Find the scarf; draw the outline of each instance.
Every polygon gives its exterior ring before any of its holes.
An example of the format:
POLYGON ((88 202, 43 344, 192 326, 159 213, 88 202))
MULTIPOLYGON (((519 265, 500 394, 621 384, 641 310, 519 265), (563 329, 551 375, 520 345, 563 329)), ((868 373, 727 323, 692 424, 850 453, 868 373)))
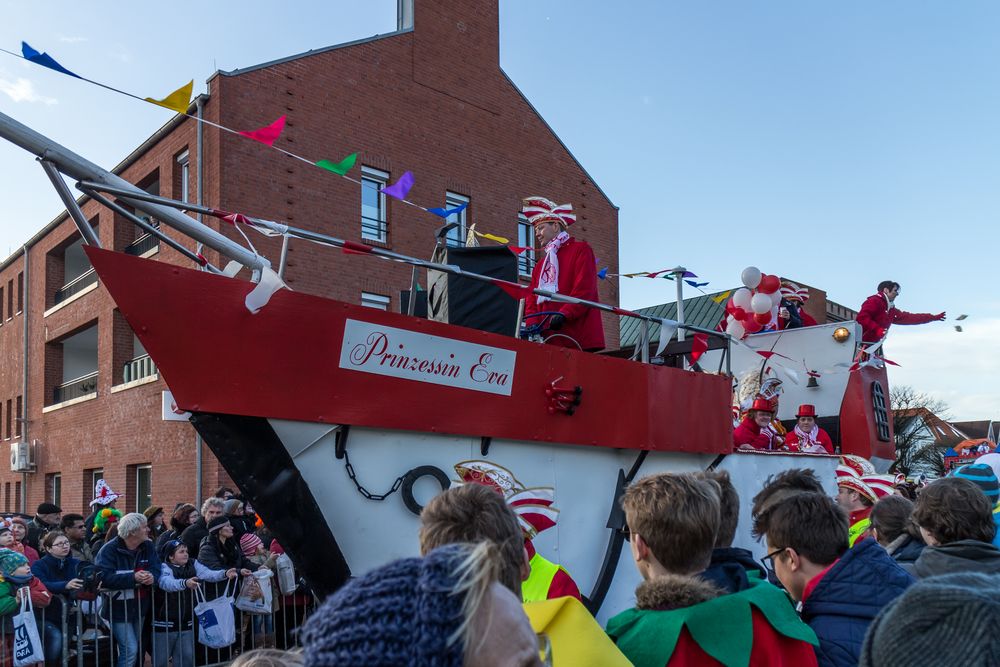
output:
POLYGON ((818 442, 818 437, 819 427, 815 425, 810 432, 803 432, 797 423, 793 430, 798 438, 800 451, 825 453, 826 449, 818 442))
MULTIPOLYGON (((559 249, 571 238, 566 231, 561 231, 554 239, 547 243, 544 249, 545 255, 540 272, 538 288, 550 292, 558 292, 559 266, 557 254, 559 249)), ((551 300, 547 297, 538 295, 537 302, 541 303, 551 300)))

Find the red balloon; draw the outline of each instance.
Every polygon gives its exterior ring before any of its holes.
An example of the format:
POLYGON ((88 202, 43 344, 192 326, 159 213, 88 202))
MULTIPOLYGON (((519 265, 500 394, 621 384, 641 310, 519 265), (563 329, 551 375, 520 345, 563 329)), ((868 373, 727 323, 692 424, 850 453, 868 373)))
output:
POLYGON ((725 312, 728 314, 732 314, 735 307, 732 297, 726 302, 725 307, 725 312))
POLYGON ((747 312, 744 308, 734 306, 731 314, 736 320, 740 321, 744 321, 747 317, 747 312))
POLYGON ((755 313, 753 317, 755 321, 763 326, 768 324, 771 320, 772 316, 771 312, 767 312, 765 313, 755 313))
POLYGON ((763 329, 763 325, 754 318, 751 318, 743 323, 745 331, 748 333, 756 333, 763 329))
POLYGON ((780 280, 776 275, 765 274, 761 279, 757 289, 758 292, 766 294, 772 294, 780 288, 780 280))

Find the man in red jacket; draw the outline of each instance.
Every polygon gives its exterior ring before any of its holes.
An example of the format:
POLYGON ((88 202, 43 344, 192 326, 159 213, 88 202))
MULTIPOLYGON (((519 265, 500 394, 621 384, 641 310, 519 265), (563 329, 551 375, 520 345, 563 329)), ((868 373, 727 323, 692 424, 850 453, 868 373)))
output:
POLYGON ((752 406, 745 417, 733 431, 734 448, 739 449, 777 450, 784 449, 784 438, 776 433, 771 427, 771 422, 775 413, 768 399, 758 398, 753 401, 752 406))
MULTIPOLYGON (((544 254, 534 268, 530 285, 531 290, 539 289, 597 302, 599 298, 597 286, 596 261, 592 248, 586 242, 572 238, 565 230, 577 220, 570 204, 558 205, 543 197, 534 196, 524 199, 523 212, 534 227, 536 239, 544 254)), ((547 342, 560 346, 593 351, 603 350, 605 343, 600 311, 586 306, 553 301, 547 297, 531 294, 526 298, 525 315, 543 312, 556 312, 548 320, 546 327, 547 342)))
POLYGON ((900 284, 893 281, 884 281, 878 284, 878 292, 866 299, 858 313, 857 320, 863 329, 862 338, 863 343, 875 343, 883 339, 893 323, 905 325, 912 325, 944 320, 947 313, 943 312, 937 314, 911 313, 899 310, 895 307, 894 302, 900 291, 900 284))

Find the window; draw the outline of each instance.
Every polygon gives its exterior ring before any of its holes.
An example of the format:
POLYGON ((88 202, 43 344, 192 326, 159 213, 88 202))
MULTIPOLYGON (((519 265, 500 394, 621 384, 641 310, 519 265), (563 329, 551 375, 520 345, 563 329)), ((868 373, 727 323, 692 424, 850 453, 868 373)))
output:
POLYGON ((12 319, 14 312, 14 282, 12 278, 7 284, 7 318, 8 320, 12 319))
POLYGON ((22 511, 21 502, 21 493, 22 485, 20 481, 16 481, 15 483, 14 496, 15 494, 14 503, 14 511, 19 513, 22 511))
POLYGON ((24 284, 24 276, 23 272, 19 272, 17 276, 17 313, 23 312, 24 284))
POLYGON ((11 439, 12 433, 12 400, 8 399, 6 402, 5 429, 4 433, 7 440, 11 439))
POLYGON ((11 512, 11 483, 7 481, 4 485, 4 512, 11 512))
POLYGON ((23 411, 22 396, 16 396, 15 405, 15 413, 13 418, 14 420, 15 435, 20 438, 22 431, 23 411))
POLYGON ((151 464, 134 466, 135 472, 135 504, 134 511, 141 512, 152 505, 151 470, 151 464))
POLYGON ((880 382, 874 381, 871 388, 873 409, 878 440, 885 442, 890 442, 889 431, 889 420, 884 392, 880 382))
POLYGON ((531 275, 535 264, 534 235, 534 231, 532 226, 523 214, 519 214, 518 223, 518 246, 530 248, 518 256, 518 269, 519 275, 527 276, 531 275))
MULTIPOLYGON (((446 242, 449 247, 465 247, 466 243, 466 226, 468 207, 459 212, 451 215, 446 220, 446 224, 457 222, 458 226, 450 230, 447 234, 446 242)), ((464 204, 469 204, 470 200, 468 197, 450 192, 446 192, 446 208, 449 209, 455 208, 464 204)))
POLYGON ((190 176, 189 153, 186 149, 177 156, 176 160, 178 168, 177 179, 178 177, 178 190, 175 194, 175 198, 179 198, 183 202, 189 202, 189 180, 190 176))
POLYGON ((104 468, 85 469, 83 473, 82 496, 82 506, 86 508, 94 498, 95 490, 97 485, 97 481, 104 478, 104 468))
POLYGON ((366 292, 362 292, 361 297, 361 305, 384 311, 388 311, 390 306, 390 297, 366 292))
POLYGON ((46 476, 46 483, 47 497, 49 501, 57 506, 61 506, 61 473, 51 473, 46 476))
POLYGON ((362 185, 361 189, 362 209, 361 239, 385 243, 387 239, 386 197, 380 190, 388 184, 389 174, 385 172, 368 167, 362 167, 362 185))

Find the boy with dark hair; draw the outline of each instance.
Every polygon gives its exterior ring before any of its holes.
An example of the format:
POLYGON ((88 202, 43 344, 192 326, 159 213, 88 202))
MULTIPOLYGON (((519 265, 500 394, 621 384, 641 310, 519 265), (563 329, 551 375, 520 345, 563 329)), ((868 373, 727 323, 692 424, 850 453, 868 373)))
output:
POLYGON ((959 477, 948 477, 934 482, 923 489, 917 500, 913 516, 927 545, 914 564, 914 571, 918 578, 960 572, 1000 573, 1000 550, 992 544, 996 529, 989 500, 973 482, 959 477))
POLYGON ((866 630, 881 609, 914 582, 913 578, 895 562, 875 540, 863 540, 850 550, 848 546, 848 520, 844 510, 825 494, 812 492, 792 495, 770 506, 757 517, 754 529, 766 537, 767 553, 765 559, 792 598, 798 602, 803 620, 809 624, 819 638, 816 656, 820 667, 838 667, 857 664, 866 630))
POLYGON ((698 576, 710 563, 720 524, 720 487, 714 480, 700 479, 691 474, 662 474, 643 478, 626 489, 622 502, 628 524, 631 553, 645 582, 636 590, 637 606, 610 619, 606 631, 636 667, 661 667, 665 665, 726 664, 796 666, 816 664, 812 646, 816 641, 814 633, 797 618, 784 593, 757 577, 749 578, 747 589, 731 594, 698 576))
POLYGON ((732 547, 738 523, 740 499, 727 471, 707 471, 694 474, 696 479, 713 480, 718 485, 720 492, 720 523, 709 565, 699 576, 732 594, 749 588, 749 577, 766 578, 766 572, 754 558, 750 550, 732 547))
POLYGON ((763 535, 758 528, 757 517, 773 505, 790 496, 805 492, 824 493, 822 484, 812 469, 789 469, 769 478, 762 489, 752 500, 752 515, 754 522, 752 533, 757 537, 763 535))

